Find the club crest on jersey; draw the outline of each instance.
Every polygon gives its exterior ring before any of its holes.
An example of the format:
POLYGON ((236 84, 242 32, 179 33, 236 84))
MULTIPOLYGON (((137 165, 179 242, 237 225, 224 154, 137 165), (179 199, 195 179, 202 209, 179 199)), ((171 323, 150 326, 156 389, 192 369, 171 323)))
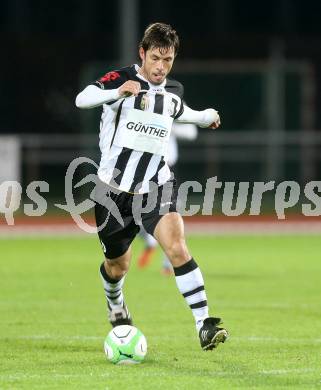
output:
POLYGON ((174 116, 176 108, 176 105, 174 101, 173 101, 169 104, 168 111, 168 115, 172 117, 174 116))
POLYGON ((145 93, 142 97, 140 105, 140 109, 144 111, 147 110, 148 110, 149 106, 149 99, 147 95, 145 93))

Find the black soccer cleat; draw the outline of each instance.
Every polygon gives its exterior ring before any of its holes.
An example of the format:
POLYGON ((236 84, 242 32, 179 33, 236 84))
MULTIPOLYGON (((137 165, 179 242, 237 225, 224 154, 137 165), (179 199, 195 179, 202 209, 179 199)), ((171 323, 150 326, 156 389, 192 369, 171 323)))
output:
POLYGON ((217 347, 219 343, 224 343, 227 338, 228 338, 228 334, 227 330, 223 328, 217 327, 221 322, 220 318, 209 317, 205 319, 201 328, 199 332, 200 343, 203 350, 211 350, 217 347))
POLYGON ((132 319, 129 311, 125 303, 123 303, 123 305, 119 307, 113 308, 112 309, 108 302, 108 310, 109 308, 108 318, 113 328, 114 327, 121 325, 133 325, 132 319))

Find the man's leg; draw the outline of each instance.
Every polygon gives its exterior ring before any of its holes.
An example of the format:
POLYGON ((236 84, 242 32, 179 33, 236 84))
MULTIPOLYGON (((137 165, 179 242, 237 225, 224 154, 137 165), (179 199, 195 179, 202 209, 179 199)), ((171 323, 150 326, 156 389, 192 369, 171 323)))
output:
POLYGON ((207 301, 202 274, 195 261, 190 254, 186 245, 184 234, 184 227, 182 217, 176 212, 166 214, 162 217, 156 226, 154 233, 155 237, 172 263, 178 288, 183 295, 187 303, 190 307, 194 316, 196 323, 198 331, 203 324, 203 320, 208 317, 208 310, 207 301))
MULTIPOLYGON (((103 204, 96 203, 95 208, 96 225, 103 228, 98 229, 98 234, 101 245, 104 252, 105 260, 100 267, 100 272, 107 301, 108 313, 109 320, 113 327, 118 325, 127 324, 131 324, 131 316, 124 302, 122 287, 124 283, 125 275, 128 271, 131 255, 131 243, 135 237, 139 229, 134 222, 133 218, 123 217, 123 225, 121 225, 117 218, 111 213, 109 208, 103 204)), ((108 200, 114 202, 114 208, 123 213, 123 210, 131 200, 129 195, 125 193, 110 193, 108 200)), ((102 183, 103 191, 106 185, 102 183)))
POLYGON ((100 271, 101 276, 106 297, 109 314, 109 319, 113 327, 120 325, 131 325, 132 323, 131 317, 127 307, 124 302, 124 299, 122 289, 124 282, 125 276, 129 268, 131 256, 131 247, 129 247, 127 251, 121 256, 111 259, 106 258, 104 262, 101 264, 100 271))
POLYGON ((225 329, 216 327, 220 323, 220 319, 209 317, 206 293, 202 274, 197 264, 190 254, 185 242, 183 218, 176 212, 170 212, 162 217, 157 224, 154 231, 154 236, 162 247, 171 262, 173 266, 176 282, 179 290, 192 310, 198 332, 200 337, 201 345, 203 349, 213 349, 221 342, 225 341, 227 337, 227 333, 225 329))

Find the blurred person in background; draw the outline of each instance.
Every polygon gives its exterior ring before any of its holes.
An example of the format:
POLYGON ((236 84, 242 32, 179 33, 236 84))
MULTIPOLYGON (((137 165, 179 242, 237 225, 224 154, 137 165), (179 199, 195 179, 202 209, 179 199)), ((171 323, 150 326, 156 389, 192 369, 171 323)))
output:
MULTIPOLYGON (((183 139, 191 141, 195 140, 198 132, 197 127, 193 124, 177 123, 173 122, 172 131, 170 136, 167 155, 167 162, 169 166, 174 172, 175 177, 177 181, 177 176, 175 168, 179 155, 179 151, 177 139, 183 139)), ((144 240, 145 247, 143 251, 140 255, 137 262, 138 268, 144 268, 148 266, 152 260, 153 256, 155 253, 158 244, 156 239, 151 235, 145 231, 145 230, 142 226, 138 235, 144 240)), ((169 276, 174 272, 170 261, 164 252, 162 263, 162 274, 169 276)))

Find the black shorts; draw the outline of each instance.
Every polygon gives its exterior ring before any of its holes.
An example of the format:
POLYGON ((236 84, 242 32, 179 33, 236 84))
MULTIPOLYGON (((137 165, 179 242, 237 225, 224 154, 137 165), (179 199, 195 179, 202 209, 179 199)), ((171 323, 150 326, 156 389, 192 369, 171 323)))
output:
POLYGON ((97 183, 95 198, 96 202, 95 207, 95 215, 99 238, 106 258, 111 259, 121 256, 127 251, 131 243, 139 231, 142 225, 149 234, 153 235, 156 226, 162 216, 170 212, 176 212, 177 194, 176 181, 173 180, 166 183, 162 186, 155 186, 153 191, 145 194, 132 194, 118 190, 102 182, 97 183))

